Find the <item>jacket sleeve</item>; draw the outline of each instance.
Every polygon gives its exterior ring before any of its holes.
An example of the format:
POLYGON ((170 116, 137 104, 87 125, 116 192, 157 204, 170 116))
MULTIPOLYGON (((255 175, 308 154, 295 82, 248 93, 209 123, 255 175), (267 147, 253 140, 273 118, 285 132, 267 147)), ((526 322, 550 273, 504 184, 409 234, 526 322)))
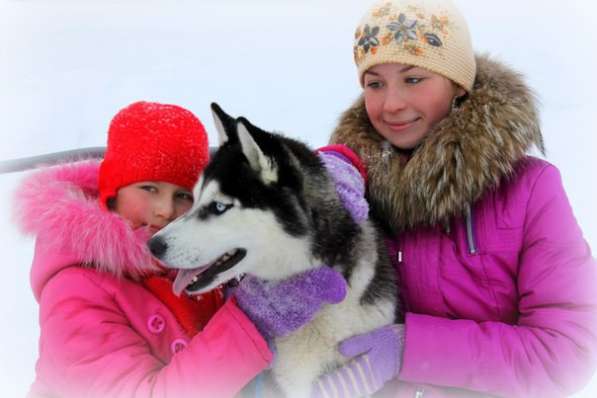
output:
POLYGON ((596 265, 574 217, 556 168, 550 165, 543 168, 531 184, 524 225, 523 247, 520 254, 516 279, 519 300, 517 325, 494 322, 479 323, 468 320, 453 320, 425 315, 407 314, 405 328, 406 334, 403 366, 399 378, 410 382, 436 384, 475 390, 508 397, 551 397, 568 395, 582 388, 590 379, 596 367, 597 337, 597 284, 596 265))
POLYGON ((271 355, 266 343, 252 324, 231 299, 212 318, 205 329, 192 338, 185 349, 173 355, 168 364, 155 353, 154 349, 142 335, 143 331, 135 330, 119 306, 124 305, 111 299, 110 294, 94 281, 79 274, 63 272, 52 279, 45 287, 41 300, 41 319, 40 358, 37 364, 38 381, 42 373, 42 385, 50 385, 47 389, 60 396, 111 397, 232 397, 269 364, 271 355), (68 290, 68 295, 56 293, 68 290))

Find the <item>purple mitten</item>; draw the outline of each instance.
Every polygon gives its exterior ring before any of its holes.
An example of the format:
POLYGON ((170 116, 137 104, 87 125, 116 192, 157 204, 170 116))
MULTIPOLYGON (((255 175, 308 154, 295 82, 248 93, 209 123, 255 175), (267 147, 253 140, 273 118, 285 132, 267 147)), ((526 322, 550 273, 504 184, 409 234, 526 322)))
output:
POLYGON ((365 181, 357 168, 352 164, 350 160, 340 153, 333 151, 318 152, 318 154, 335 183, 336 190, 344 206, 351 214, 354 220, 358 223, 368 218, 369 206, 365 198, 365 181))
POLYGON ((320 377, 313 386, 312 398, 335 397, 358 397, 372 394, 380 390, 386 382, 396 377, 400 369, 404 343, 404 324, 396 324, 382 327, 371 332, 355 336, 345 340, 339 346, 340 353, 347 357, 356 357, 344 366, 320 377))
POLYGON ((276 282, 264 280, 248 275, 241 281, 235 292, 235 296, 239 306, 253 322, 266 340, 270 340, 274 337, 286 336, 312 319, 322 305, 328 303, 332 304, 340 302, 344 299, 347 289, 346 282, 343 276, 328 266, 322 266, 293 276, 285 280, 276 282))

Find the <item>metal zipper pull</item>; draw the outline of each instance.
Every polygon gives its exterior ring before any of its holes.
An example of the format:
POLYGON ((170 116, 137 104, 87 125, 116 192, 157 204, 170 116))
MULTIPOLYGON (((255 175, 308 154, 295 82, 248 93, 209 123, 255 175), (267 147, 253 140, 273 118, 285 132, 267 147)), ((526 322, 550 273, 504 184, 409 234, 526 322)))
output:
POLYGON ((467 204, 465 210, 465 217, 466 229, 467 239, 469 254, 473 255, 477 254, 477 249, 475 240, 474 231, 473 219, 472 210, 470 204, 467 204))

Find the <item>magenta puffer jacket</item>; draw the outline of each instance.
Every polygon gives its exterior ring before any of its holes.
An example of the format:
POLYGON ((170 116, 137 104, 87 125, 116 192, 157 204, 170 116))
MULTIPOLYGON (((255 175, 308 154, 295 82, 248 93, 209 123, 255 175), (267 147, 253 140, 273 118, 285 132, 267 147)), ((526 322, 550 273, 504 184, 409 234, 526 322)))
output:
MULTIPOLYGON (((389 241, 390 253, 399 275, 406 312, 403 364, 399 377, 404 383, 398 389, 398 396, 413 397, 417 390, 425 392, 424 397, 452 396, 425 384, 436 384, 485 392, 506 397, 558 397, 570 395, 590 379, 595 369, 597 349, 597 269, 573 215, 556 168, 541 160, 530 158, 519 163, 514 181, 487 195, 475 205, 470 216, 455 220, 448 232, 441 228, 427 228, 403 234, 389 241)), ((452 391, 453 396, 467 396, 461 391, 452 391)))
POLYGON ((597 266, 576 222, 557 169, 547 162, 526 155, 533 146, 544 149, 533 95, 517 73, 487 57, 477 57, 477 71, 475 85, 469 96, 432 130, 415 150, 407 152, 392 147, 375 131, 368 118, 362 97, 343 114, 330 142, 349 146, 360 158, 367 169, 367 195, 372 215, 386 228, 390 254, 397 270, 403 305, 406 311, 403 363, 397 380, 387 385, 380 396, 397 397, 564 397, 581 390, 591 378, 597 366, 597 266))
POLYGON ((40 306, 39 322, 41 331, 35 381, 29 396, 42 397, 232 397, 269 364, 272 357, 267 345, 252 323, 233 301, 229 301, 216 313, 203 330, 190 339, 171 310, 138 280, 154 268, 144 241, 117 215, 99 208, 97 197, 98 162, 85 162, 49 169, 29 177, 17 192, 18 219, 23 230, 37 236, 35 254, 31 274, 32 288, 40 306))

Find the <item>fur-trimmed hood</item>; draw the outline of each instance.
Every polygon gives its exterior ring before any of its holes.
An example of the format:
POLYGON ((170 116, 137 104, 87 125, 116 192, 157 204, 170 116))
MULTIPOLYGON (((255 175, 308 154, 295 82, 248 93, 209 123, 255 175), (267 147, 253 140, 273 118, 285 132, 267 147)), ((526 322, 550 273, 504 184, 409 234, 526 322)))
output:
POLYGON ((387 227, 396 232, 419 226, 429 226, 446 223, 453 217, 464 214, 468 206, 476 201, 489 189, 495 188, 503 179, 512 175, 516 163, 523 158, 533 145, 544 150, 534 95, 524 82, 520 75, 486 56, 478 56, 476 81, 473 89, 466 99, 429 133, 408 159, 404 153, 391 146, 374 128, 368 118, 362 96, 342 116, 330 140, 334 144, 345 144, 354 150, 364 162, 368 173, 368 196, 373 212, 377 219, 387 221, 387 227))
POLYGON ((118 276, 126 275, 137 278, 159 269, 153 262, 146 244, 149 235, 148 231, 141 229, 134 231, 126 221, 118 215, 101 208, 98 199, 98 183, 99 161, 86 161, 51 168, 36 173, 27 178, 16 191, 14 201, 14 214, 16 223, 24 233, 37 236, 36 252, 31 274, 32 282, 36 295, 50 277, 61 269, 79 263, 118 276))

